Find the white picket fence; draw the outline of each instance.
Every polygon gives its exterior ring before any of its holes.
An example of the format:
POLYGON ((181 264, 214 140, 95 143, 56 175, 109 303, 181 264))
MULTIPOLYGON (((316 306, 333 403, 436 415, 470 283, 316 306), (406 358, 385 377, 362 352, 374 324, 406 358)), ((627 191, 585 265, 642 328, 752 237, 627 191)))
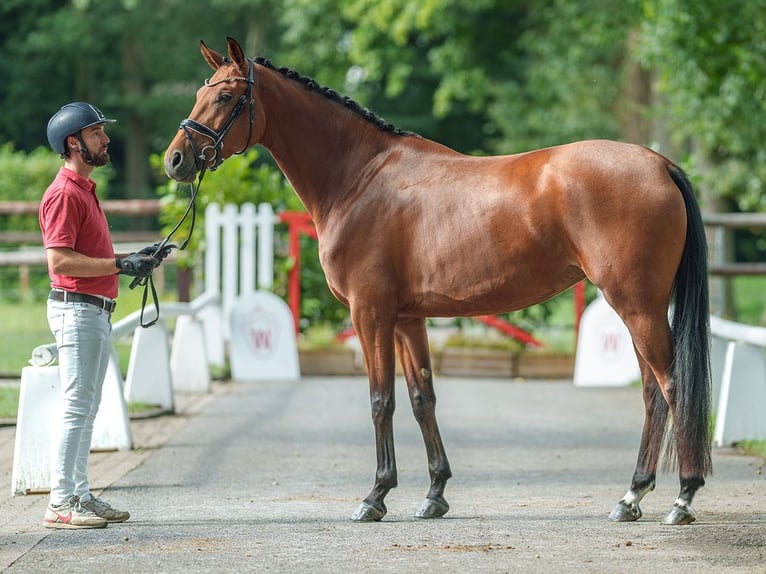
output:
MULTIPOLYGON (((249 294, 259 289, 269 290, 272 286, 274 275, 274 226, 277 221, 271 205, 263 202, 257 207, 251 203, 245 203, 238 209, 237 205, 227 204, 223 208, 218 204, 213 203, 206 207, 205 216, 204 291, 220 293, 223 317, 229 318, 234 301, 241 295, 249 294)), ((224 321, 224 337, 228 340, 230 335, 228 321, 224 321)))

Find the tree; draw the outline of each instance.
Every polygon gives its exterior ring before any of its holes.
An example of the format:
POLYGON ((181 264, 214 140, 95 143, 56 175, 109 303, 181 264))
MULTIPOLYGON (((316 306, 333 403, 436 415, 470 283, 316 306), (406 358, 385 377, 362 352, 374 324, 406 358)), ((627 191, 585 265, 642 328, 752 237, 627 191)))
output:
POLYGON ((12 141, 19 149, 30 150, 46 144, 45 126, 49 117, 65 102, 80 100, 91 101, 119 122, 110 130, 112 154, 118 175, 113 189, 116 197, 144 197, 154 194, 148 160, 150 153, 163 150, 178 127, 180 121, 193 105, 195 93, 208 70, 198 51, 198 42, 205 34, 215 42, 229 34, 248 38, 255 28, 243 16, 247 10, 273 4, 267 1, 218 0, 214 2, 161 0, 79 0, 65 3, 52 1, 20 2, 10 0, 2 4, 3 57, 0 69, 8 80, 0 88, 0 105, 13 113, 0 114, 0 141, 12 141))
POLYGON ((657 75, 656 88, 662 96, 661 105, 654 108, 659 117, 671 125, 675 140, 687 145, 692 151, 690 167, 701 175, 701 184, 707 203, 714 206, 719 198, 743 211, 766 211, 766 117, 766 11, 762 2, 739 0, 728 1, 650 0, 646 2, 640 54, 645 64, 655 70, 657 75))

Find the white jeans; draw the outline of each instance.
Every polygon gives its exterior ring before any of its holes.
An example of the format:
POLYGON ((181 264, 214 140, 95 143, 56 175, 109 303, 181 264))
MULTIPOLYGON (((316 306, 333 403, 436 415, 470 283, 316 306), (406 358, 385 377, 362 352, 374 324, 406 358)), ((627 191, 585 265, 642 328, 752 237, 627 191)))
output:
POLYGON ((111 330, 110 313, 89 303, 47 301, 48 322, 57 344, 62 403, 59 418, 53 421, 51 448, 51 504, 61 504, 75 494, 85 501, 89 499, 88 464, 94 420, 100 404, 102 388, 111 352, 110 334, 111 330))

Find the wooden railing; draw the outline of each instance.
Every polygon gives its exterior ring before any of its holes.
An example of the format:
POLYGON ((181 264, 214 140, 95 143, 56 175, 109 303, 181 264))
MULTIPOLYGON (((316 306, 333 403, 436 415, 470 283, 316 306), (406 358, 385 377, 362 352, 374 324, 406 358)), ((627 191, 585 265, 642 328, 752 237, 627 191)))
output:
MULTIPOLYGON (((47 262, 40 231, 27 231, 5 230, 0 232, 0 266, 18 267, 20 291, 27 294, 30 287, 30 268, 34 266, 45 266, 47 262), (5 246, 12 246, 10 250, 4 250, 5 246), (20 247, 19 244, 28 244, 20 247)), ((140 199, 136 200, 101 200, 101 205, 107 215, 115 215, 133 217, 141 217, 155 215, 160 212, 160 201, 156 199, 140 199)), ((129 231, 116 231, 111 234, 117 252, 128 252, 161 239, 160 230, 131 230, 129 231)), ((39 201, 0 201, 0 216, 25 215, 38 215, 39 201)), ((157 278, 161 284, 163 277, 161 271, 157 278)))
POLYGON ((709 213, 702 216, 708 232, 709 261, 708 270, 711 279, 710 283, 711 299, 710 305, 712 313, 721 316, 731 316, 732 306, 730 279, 735 276, 747 276, 766 275, 766 262, 731 262, 732 246, 731 231, 735 229, 766 229, 766 213, 709 213))

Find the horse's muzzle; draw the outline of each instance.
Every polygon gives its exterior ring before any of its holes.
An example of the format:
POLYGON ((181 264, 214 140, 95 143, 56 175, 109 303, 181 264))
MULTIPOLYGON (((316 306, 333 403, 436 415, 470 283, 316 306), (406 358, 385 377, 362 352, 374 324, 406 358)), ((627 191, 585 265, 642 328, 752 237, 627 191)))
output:
POLYGON ((165 154, 164 163, 165 172, 169 178, 182 182, 192 182, 197 175, 198 169, 195 161, 191 154, 184 154, 181 150, 169 148, 165 154))

